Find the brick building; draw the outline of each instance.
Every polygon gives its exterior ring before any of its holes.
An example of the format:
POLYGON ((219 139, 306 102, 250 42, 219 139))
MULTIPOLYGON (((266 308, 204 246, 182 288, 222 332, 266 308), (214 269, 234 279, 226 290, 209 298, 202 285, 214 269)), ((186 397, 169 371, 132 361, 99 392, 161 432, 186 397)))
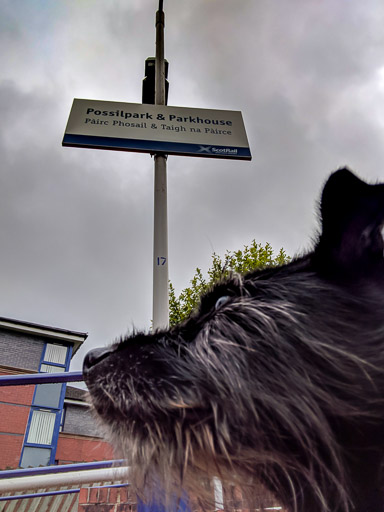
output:
MULTIPOLYGON (((98 432, 85 399, 86 391, 64 384, 54 383, 22 386, 0 387, 0 469, 103 460, 113 458, 112 450, 98 432)), ((0 375, 31 373, 55 373, 68 371, 71 359, 87 337, 86 333, 72 331, 0 317, 0 375)))

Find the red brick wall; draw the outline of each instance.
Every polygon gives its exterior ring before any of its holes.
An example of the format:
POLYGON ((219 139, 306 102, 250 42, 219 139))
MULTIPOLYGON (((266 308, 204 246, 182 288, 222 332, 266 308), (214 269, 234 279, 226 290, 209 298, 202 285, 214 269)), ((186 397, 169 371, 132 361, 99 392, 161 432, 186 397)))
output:
POLYGON ((23 441, 24 436, 6 435, 0 434, 0 470, 17 468, 19 464, 23 441))
POLYGON ((5 402, 15 404, 21 404, 30 406, 32 402, 33 394, 35 386, 31 385, 25 386, 5 386, 0 387, 0 402, 5 402))
POLYGON ((132 495, 128 486, 124 487, 114 488, 104 488, 100 489, 94 488, 84 488, 80 490, 78 512, 135 512, 137 508, 136 496, 132 495))
POLYGON ((13 433, 24 434, 25 432, 27 422, 30 408, 16 405, 4 404, 0 404, 0 432, 7 433, 13 433))
MULTIPOLYGON (((18 386, 0 387, 0 469, 12 468, 17 468, 19 464, 24 436, 25 433, 34 390, 34 385, 18 386)), ((3 375, 18 373, 0 367, 0 374, 3 375)))
MULTIPOLYGON (((118 488, 84 488, 80 490, 78 512, 134 512, 138 510, 137 497, 132 491, 129 486, 118 488)), ((278 512, 287 512, 287 510, 280 506, 276 500, 268 491, 260 487, 260 494, 258 492, 250 504, 242 495, 239 489, 234 486, 230 486, 224 489, 224 505, 223 512, 252 512, 256 510, 264 510, 268 508, 274 509, 278 512)), ((197 500, 191 498, 188 509, 192 512, 204 512, 197 500)))
POLYGON ((114 459, 113 451, 110 445, 106 442, 97 438, 93 438, 65 433, 60 433, 55 457, 59 464, 82 462, 88 462, 104 460, 110 460, 114 459))

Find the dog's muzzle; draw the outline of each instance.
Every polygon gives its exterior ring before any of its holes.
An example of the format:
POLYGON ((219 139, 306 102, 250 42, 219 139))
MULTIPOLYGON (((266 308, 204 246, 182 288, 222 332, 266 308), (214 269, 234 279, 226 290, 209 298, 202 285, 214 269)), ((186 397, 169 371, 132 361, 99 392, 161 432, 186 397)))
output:
POLYGON ((100 347, 102 348, 97 348, 88 352, 84 358, 83 367, 83 374, 87 374, 92 368, 105 359, 114 351, 109 347, 100 347))

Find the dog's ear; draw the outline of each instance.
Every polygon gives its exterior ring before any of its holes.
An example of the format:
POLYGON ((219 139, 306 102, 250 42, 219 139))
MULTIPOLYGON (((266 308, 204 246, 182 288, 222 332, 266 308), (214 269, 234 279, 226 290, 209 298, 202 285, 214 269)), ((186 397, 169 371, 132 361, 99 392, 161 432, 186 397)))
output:
POLYGON ((383 255, 384 245, 381 231, 384 220, 384 184, 370 185, 364 182, 347 169, 345 168, 337 171, 330 176, 323 190, 321 204, 322 233, 314 253, 314 262, 316 269, 336 276, 361 275, 377 270, 377 265, 382 266, 384 260, 383 255))

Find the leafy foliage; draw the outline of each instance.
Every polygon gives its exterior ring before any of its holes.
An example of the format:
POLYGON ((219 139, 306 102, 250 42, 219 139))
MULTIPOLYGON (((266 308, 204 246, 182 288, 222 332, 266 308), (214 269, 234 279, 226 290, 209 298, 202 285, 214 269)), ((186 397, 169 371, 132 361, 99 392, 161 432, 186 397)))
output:
POLYGON ((190 282, 190 286, 182 290, 178 298, 171 282, 169 284, 169 320, 170 326, 174 326, 187 318, 198 305, 201 297, 214 283, 234 272, 243 274, 250 271, 260 269, 271 266, 278 266, 289 262, 290 258, 282 248, 277 255, 274 255, 271 245, 268 243, 264 246, 253 241, 249 246, 245 245, 243 250, 231 251, 226 252, 223 259, 215 253, 212 254, 212 262, 210 267, 207 272, 207 277, 204 277, 201 269, 197 268, 193 277, 190 282))

